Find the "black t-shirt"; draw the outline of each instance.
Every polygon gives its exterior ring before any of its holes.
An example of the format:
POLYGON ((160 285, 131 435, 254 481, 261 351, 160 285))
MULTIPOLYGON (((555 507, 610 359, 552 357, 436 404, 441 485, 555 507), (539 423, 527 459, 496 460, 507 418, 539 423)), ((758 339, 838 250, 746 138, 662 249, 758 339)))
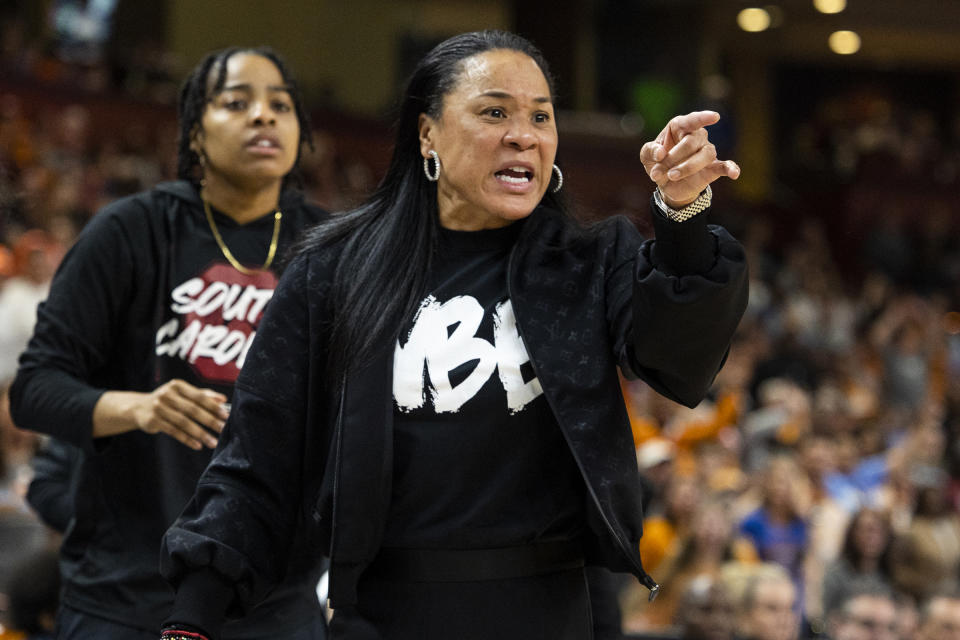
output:
MULTIPOLYGON (((208 224, 202 219, 200 229, 184 229, 178 236, 178 259, 171 261, 168 275, 169 291, 161 306, 155 335, 156 381, 161 383, 174 378, 181 378, 195 385, 220 391, 231 398, 233 386, 267 304, 279 280, 276 271, 259 269, 267 258, 275 221, 271 211, 242 226, 212 207, 210 211, 227 250, 253 273, 242 273, 229 264, 216 244, 208 224)), ((295 224, 289 212, 280 224, 295 224)))
POLYGON ((510 252, 523 223, 498 229, 469 232, 442 230, 429 281, 429 293, 396 346, 394 361, 394 474, 392 499, 384 542, 384 547, 421 548, 487 548, 578 537, 584 518, 584 485, 571 452, 545 398, 519 334, 507 288, 507 268, 510 252))

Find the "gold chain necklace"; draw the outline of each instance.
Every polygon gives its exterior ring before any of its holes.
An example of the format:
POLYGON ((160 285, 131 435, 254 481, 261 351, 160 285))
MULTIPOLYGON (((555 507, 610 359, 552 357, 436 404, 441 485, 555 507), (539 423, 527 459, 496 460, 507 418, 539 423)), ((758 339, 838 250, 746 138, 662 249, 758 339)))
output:
POLYGON ((233 267, 238 271, 246 275, 251 275, 259 271, 267 270, 273 262, 277 247, 282 214, 279 208, 274 215, 274 225, 272 237, 265 263, 258 269, 250 269, 242 265, 232 254, 221 237, 212 215, 209 204, 205 199, 203 199, 204 211, 215 240, 224 256, 233 267))

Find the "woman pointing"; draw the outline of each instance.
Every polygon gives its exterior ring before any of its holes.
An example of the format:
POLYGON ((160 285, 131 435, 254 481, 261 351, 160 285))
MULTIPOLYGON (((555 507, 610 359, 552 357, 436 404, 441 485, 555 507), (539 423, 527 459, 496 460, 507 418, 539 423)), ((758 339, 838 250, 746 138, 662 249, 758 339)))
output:
POLYGON ((617 378, 617 368, 683 404, 697 405, 719 369, 746 302, 747 278, 742 248, 725 230, 707 225, 711 181, 739 175, 735 164, 717 160, 704 128, 718 118, 711 112, 677 117, 640 155, 655 190, 656 241, 644 241, 625 219, 612 219, 588 230, 575 224, 564 207, 553 89, 547 64, 530 42, 512 34, 497 31, 462 34, 440 44, 419 63, 404 92, 392 161, 381 186, 366 204, 338 215, 312 232, 280 283, 240 378, 220 448, 184 515, 165 537, 162 570, 178 589, 167 638, 186 630, 215 639, 226 610, 243 611, 271 588, 305 513, 316 553, 331 556, 332 638, 391 638, 591 638, 591 622, 583 567, 587 562, 630 573, 654 590, 637 551, 642 516, 634 448, 617 378))

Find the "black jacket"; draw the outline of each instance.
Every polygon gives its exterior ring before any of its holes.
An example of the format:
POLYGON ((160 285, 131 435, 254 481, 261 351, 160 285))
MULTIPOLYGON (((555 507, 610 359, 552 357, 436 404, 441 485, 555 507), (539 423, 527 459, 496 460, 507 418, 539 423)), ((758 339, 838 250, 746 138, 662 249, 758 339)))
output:
MULTIPOLYGON (((221 367, 212 356, 214 340, 205 340, 206 351, 189 347, 200 344, 202 335, 224 337, 218 357, 238 353, 236 340, 255 331, 261 314, 252 303, 234 322, 212 310, 215 296, 209 296, 207 308, 189 314, 172 309, 203 290, 227 297, 237 291, 235 312, 244 297, 259 304, 270 297, 278 276, 260 273, 246 279, 227 264, 211 233, 196 188, 180 180, 113 202, 89 222, 57 271, 47 300, 39 308, 35 333, 21 359, 19 371, 10 391, 12 413, 17 426, 50 434, 82 450, 73 463, 75 498, 64 517, 75 517, 65 537, 62 557, 64 569, 63 602, 81 611, 156 633, 174 601, 172 590, 157 570, 161 537, 186 504, 211 456, 210 451, 194 451, 167 436, 133 431, 106 438, 92 438, 92 411, 106 389, 148 392, 175 376, 231 396, 237 358, 221 358, 221 367), (170 354, 175 342, 183 353, 170 354), (195 334, 188 327, 204 327, 195 334)), ((287 618, 323 615, 314 592, 320 564, 313 562, 288 581, 239 633, 260 629, 263 635, 278 630, 287 618)), ((271 214, 241 226, 215 212, 221 235, 239 261, 263 264, 275 224, 271 214)), ((281 197, 282 218, 277 257, 295 243, 305 228, 321 220, 324 212, 305 203, 301 195, 290 192, 281 197)))
MULTIPOLYGON (((224 607, 238 611, 258 600, 282 574, 286 553, 301 521, 306 521, 318 553, 329 550, 331 561, 330 596, 333 607, 355 603, 357 579, 378 551, 385 524, 392 474, 392 344, 383 346, 378 357, 350 375, 343 387, 325 377, 325 346, 332 313, 326 296, 339 251, 335 247, 308 251, 297 257, 283 276, 237 383, 233 411, 217 451, 184 515, 165 537, 161 570, 178 588, 174 620, 214 632, 224 607), (184 606, 204 598, 207 610, 186 612, 184 606)), ((637 548, 642 520, 638 472, 629 425, 618 382, 617 365, 629 376, 639 376, 663 394, 691 407, 701 400, 721 365, 747 300, 747 271, 742 247, 721 227, 707 227, 705 214, 679 225, 656 215, 657 242, 645 242, 625 218, 610 219, 592 232, 583 234, 556 212, 539 208, 529 217, 509 259, 508 288, 520 331, 536 374, 587 483, 588 561, 634 574, 650 588, 655 584, 644 571, 637 548)))

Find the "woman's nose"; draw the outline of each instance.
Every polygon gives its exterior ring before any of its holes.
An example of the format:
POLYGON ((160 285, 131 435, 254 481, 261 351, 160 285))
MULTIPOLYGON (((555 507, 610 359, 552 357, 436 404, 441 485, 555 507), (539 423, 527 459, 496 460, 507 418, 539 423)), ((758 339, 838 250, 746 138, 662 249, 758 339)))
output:
POLYGON ((276 120, 275 116, 269 106, 266 102, 257 100, 251 104, 251 116, 255 124, 275 124, 276 120))
POLYGON ((512 125, 503 138, 504 143, 519 150, 526 150, 535 147, 538 141, 537 137, 528 124, 519 124, 512 125))

